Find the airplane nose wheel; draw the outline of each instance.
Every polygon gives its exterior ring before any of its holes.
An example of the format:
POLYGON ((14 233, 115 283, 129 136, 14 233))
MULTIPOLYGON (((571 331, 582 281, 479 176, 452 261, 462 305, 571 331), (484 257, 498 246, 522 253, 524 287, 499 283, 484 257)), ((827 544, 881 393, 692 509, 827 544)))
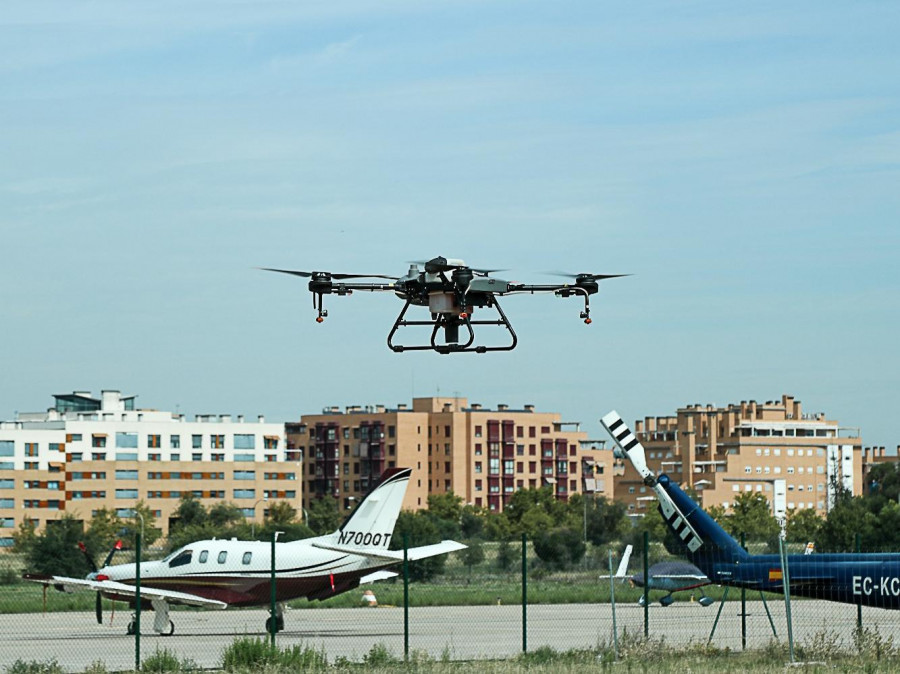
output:
MULTIPOLYGON (((284 631, 284 620, 282 616, 277 616, 275 620, 275 624, 276 632, 284 631)), ((270 616, 266 621, 265 626, 266 632, 271 634, 272 628, 272 619, 270 616)))

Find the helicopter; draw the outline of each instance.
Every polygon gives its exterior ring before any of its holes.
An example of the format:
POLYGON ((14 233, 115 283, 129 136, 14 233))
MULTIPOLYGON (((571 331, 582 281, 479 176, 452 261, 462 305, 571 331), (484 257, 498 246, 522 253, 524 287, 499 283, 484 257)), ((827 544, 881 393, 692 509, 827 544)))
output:
POLYGON ((379 274, 356 274, 264 268, 262 270, 309 278, 308 288, 313 296, 313 308, 317 311, 316 322, 322 323, 329 313, 324 306, 324 295, 348 296, 355 291, 378 292, 392 292, 405 303, 387 337, 388 347, 395 352, 431 350, 441 354, 472 352, 511 351, 519 341, 498 300, 500 296, 519 294, 553 293, 560 297, 581 297, 585 305, 579 316, 586 324, 591 325, 589 297, 599 291, 599 281, 629 275, 551 272, 572 279, 566 283, 546 284, 527 284, 502 280, 490 275, 504 270, 472 268, 460 259, 450 259, 441 256, 422 262, 411 262, 406 274, 398 277, 379 274), (474 326, 497 325, 507 331, 510 342, 500 345, 476 344, 474 326), (400 344, 396 341, 398 330, 412 326, 431 327, 431 336, 427 343, 400 344), (412 320, 405 317, 410 306, 426 307, 430 313, 430 320, 412 320), (473 315, 476 309, 494 310, 494 318, 474 319, 473 315), (360 279, 384 279, 386 282, 364 281, 360 279))

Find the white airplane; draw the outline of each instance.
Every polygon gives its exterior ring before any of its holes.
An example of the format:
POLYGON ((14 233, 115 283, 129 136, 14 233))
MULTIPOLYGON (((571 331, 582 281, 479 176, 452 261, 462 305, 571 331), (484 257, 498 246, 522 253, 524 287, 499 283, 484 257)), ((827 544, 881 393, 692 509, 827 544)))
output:
MULTIPOLYGON (((284 603, 297 598, 324 599, 353 589, 362 584, 398 576, 396 572, 386 570, 403 563, 403 552, 388 549, 411 474, 410 468, 392 468, 383 473, 377 487, 364 498, 340 528, 331 534, 292 542, 275 543, 276 585, 276 631, 284 628, 284 603)), ((169 615, 169 606, 179 604, 205 608, 224 609, 230 606, 258 606, 271 604, 271 542, 214 539, 194 542, 175 551, 162 560, 141 562, 141 599, 147 599, 155 612, 153 628, 160 635, 174 634, 174 624, 169 615)), ((101 624, 100 597, 133 603, 136 596, 136 563, 108 566, 109 557, 106 564, 83 579, 25 574, 25 578, 66 592, 93 591, 98 592, 97 617, 101 624)), ((466 545, 446 539, 440 543, 408 549, 407 557, 411 561, 464 549, 466 545)), ((134 633, 135 623, 133 617, 127 628, 128 634, 134 633)), ((267 632, 272 628, 270 616, 265 623, 267 632)))

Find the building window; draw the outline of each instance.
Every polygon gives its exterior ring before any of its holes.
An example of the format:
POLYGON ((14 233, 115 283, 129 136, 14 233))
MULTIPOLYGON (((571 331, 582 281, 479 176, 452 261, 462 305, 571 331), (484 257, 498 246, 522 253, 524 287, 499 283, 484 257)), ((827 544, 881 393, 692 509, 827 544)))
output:
POLYGON ((474 431, 474 436, 477 437, 482 437, 483 431, 483 427, 480 425, 476 425, 474 431))
POLYGON ((118 470, 118 468, 115 472, 115 479, 120 480, 138 480, 138 470, 126 470, 124 469, 118 470))
POLYGON ((210 435, 210 447, 214 449, 220 449, 224 448, 224 435, 218 434, 210 435))
POLYGON ((161 445, 160 440, 160 435, 151 435, 153 434, 147 436, 147 444, 148 448, 160 448, 161 445))
POLYGON ((192 449, 198 449, 202 448, 202 435, 198 434, 192 434, 192 449))
POLYGON ((138 499, 138 489, 115 489, 115 497, 118 499, 138 499))
POLYGON ((234 439, 234 449, 255 449, 255 436, 251 434, 235 434, 234 439))
POLYGON ((175 449, 180 449, 180 435, 174 435, 170 437, 170 448, 175 449))
POLYGON ((107 445, 107 440, 106 435, 100 435, 96 434, 92 436, 92 447, 97 448, 105 448, 107 445))
POLYGON ((116 448, 138 448, 138 437, 137 433, 121 432, 116 432, 116 448))
POLYGON ((248 499, 255 498, 255 489, 234 489, 233 493, 233 497, 237 499, 248 499))

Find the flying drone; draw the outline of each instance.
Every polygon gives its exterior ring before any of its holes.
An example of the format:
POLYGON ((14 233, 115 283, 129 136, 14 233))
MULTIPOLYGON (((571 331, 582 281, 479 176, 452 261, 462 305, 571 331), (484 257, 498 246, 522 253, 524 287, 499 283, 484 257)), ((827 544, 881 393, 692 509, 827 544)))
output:
POLYGON ((405 302, 388 335, 387 344, 394 352, 430 350, 443 354, 469 352, 509 351, 517 347, 517 337, 497 298, 501 296, 519 294, 552 293, 560 297, 581 297, 585 303, 579 317, 587 324, 591 324, 589 297, 599 291, 599 280, 620 277, 628 274, 556 274, 569 277, 571 281, 564 283, 536 285, 505 281, 489 275, 502 270, 476 269, 466 265, 463 260, 437 257, 425 262, 411 262, 408 272, 402 277, 373 274, 354 274, 262 268, 266 270, 309 278, 308 287, 313 296, 313 306, 317 313, 316 321, 321 324, 328 315, 323 302, 325 295, 347 296, 355 291, 392 292, 405 302), (474 325, 497 325, 508 332, 510 343, 498 346, 476 345, 474 325), (399 329, 412 326, 431 326, 431 338, 427 344, 401 344, 394 342, 399 329), (408 320, 405 315, 411 306, 427 307, 431 315, 430 320, 408 320), (493 309, 495 318, 473 319, 475 309, 493 309), (391 282, 362 282, 357 279, 384 279, 391 282), (437 340, 442 333, 442 344, 437 340))

